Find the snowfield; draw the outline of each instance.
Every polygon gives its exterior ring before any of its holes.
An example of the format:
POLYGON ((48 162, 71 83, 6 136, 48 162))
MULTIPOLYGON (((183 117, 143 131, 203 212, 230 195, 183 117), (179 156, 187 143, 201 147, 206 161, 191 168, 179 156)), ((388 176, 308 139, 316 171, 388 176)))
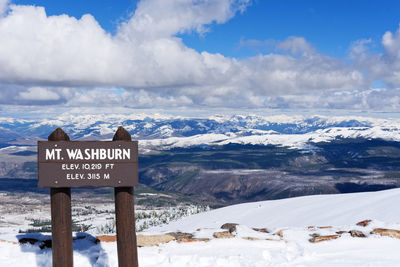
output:
POLYGON ((395 203, 400 203, 400 189, 392 189, 383 191, 347 194, 317 195, 266 201, 238 204, 183 218, 180 220, 161 227, 151 229, 151 231, 169 232, 174 231, 180 231, 185 232, 199 228, 218 228, 223 224, 228 222, 241 224, 251 227, 265 227, 272 231, 287 227, 327 226, 353 225, 362 220, 369 219, 391 223, 400 223, 400 212, 396 212, 396 208, 395 203))
MULTIPOLYGON (((174 241, 156 246, 138 248, 140 266, 256 266, 400 266, 400 239, 385 237, 369 233, 376 228, 387 228, 400 230, 400 214, 397 207, 400 202, 400 188, 385 191, 335 195, 322 195, 240 204, 186 217, 166 225, 146 230, 145 235, 158 234, 179 231, 195 234, 195 238, 211 238, 208 242, 179 243, 174 241), (217 239, 212 237, 215 232, 226 231, 220 228, 223 223, 237 223, 235 237, 227 239, 217 239), (342 230, 342 235, 336 239, 317 243, 308 242, 312 235, 333 235, 342 230), (351 236, 347 231, 358 230, 365 234, 365 238, 351 236), (366 226, 359 226, 355 223, 367 219, 373 220, 366 226), (270 233, 255 231, 253 227, 266 228, 270 233)), ((28 235, 2 234, 0 238, 0 258, 1 266, 51 266, 51 250, 28 244, 22 245, 17 244, 18 238, 30 236, 28 235)), ((90 238, 74 240, 74 266, 117 266, 116 242, 94 244, 90 238)), ((45 240, 45 235, 35 234, 45 240)))

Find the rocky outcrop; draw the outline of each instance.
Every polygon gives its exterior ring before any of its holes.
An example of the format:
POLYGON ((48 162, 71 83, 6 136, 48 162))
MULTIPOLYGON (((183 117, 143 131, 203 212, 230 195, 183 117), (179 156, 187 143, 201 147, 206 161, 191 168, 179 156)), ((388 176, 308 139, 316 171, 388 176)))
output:
POLYGON ((100 241, 98 242, 116 242, 116 237, 115 235, 111 236, 107 235, 102 235, 100 236, 95 237, 100 241))
MULTIPOLYGON (((137 243, 139 247, 154 246, 156 246, 160 244, 169 242, 175 240, 179 243, 202 242, 206 242, 210 240, 209 238, 195 238, 194 239, 193 234, 188 233, 176 232, 171 232, 164 235, 138 235, 137 238, 137 243)), ((97 240, 99 240, 99 242, 117 242, 116 237, 115 235, 111 236, 104 235, 102 236, 97 236, 97 240)))
POLYGON ((283 231, 286 229, 282 229, 273 234, 278 236, 280 236, 278 237, 283 238, 283 231))
POLYGON ((233 234, 228 231, 225 231, 221 232, 215 232, 213 235, 214 238, 233 238, 234 236, 233 234))
POLYGON ((348 232, 352 237, 356 237, 365 238, 366 236, 363 232, 356 230, 351 230, 348 232))
POLYGON ((388 229, 381 228, 377 228, 372 231, 371 230, 371 234, 377 234, 383 236, 394 238, 400 239, 400 230, 388 229))
POLYGON ((193 234, 180 232, 171 232, 166 234, 172 236, 176 239, 174 240, 181 241, 183 239, 188 239, 186 240, 193 239, 193 234))
POLYGON ((165 234, 161 235, 137 235, 137 246, 140 247, 156 246, 163 243, 167 243, 176 239, 173 236, 165 234))
POLYGON ((252 228, 252 230, 259 232, 265 233, 269 233, 269 231, 265 228, 252 228))
POLYGON ((170 235, 137 235, 137 246, 140 247, 145 247, 158 246, 159 244, 171 242, 173 240, 176 238, 170 235))
POLYGON ((225 229, 229 231, 229 233, 236 232, 236 226, 239 224, 235 223, 226 223, 222 225, 221 228, 221 229, 225 229))
MULTIPOLYGON (((174 236, 167 234, 162 234, 160 235, 137 235, 137 246, 139 247, 156 246, 163 243, 167 243, 171 241, 176 240, 174 236)), ((100 236, 97 236, 96 239, 100 242, 116 242, 117 240, 115 235, 110 236, 104 235, 100 236)))
POLYGON ((336 239, 340 237, 341 236, 337 234, 335 235, 330 235, 320 236, 316 236, 310 239, 309 241, 313 243, 315 243, 325 241, 332 240, 336 239))
POLYGON ((330 229, 334 227, 331 226, 309 226, 306 228, 310 230, 325 229, 330 229))
POLYGON ((361 226, 365 227, 369 225, 372 220, 366 219, 368 220, 365 220, 361 221, 356 224, 357 226, 361 226))

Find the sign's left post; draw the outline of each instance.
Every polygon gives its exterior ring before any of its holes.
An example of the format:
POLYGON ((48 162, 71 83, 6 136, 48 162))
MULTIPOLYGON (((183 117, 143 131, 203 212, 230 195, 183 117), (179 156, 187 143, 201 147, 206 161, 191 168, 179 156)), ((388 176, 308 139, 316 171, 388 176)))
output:
MULTIPOLYGON (((71 188, 66 187, 64 188, 50 188, 51 206, 52 238, 52 253, 53 267, 73 267, 73 250, 72 227, 71 204, 71 188)), ((70 140, 69 136, 60 128, 58 128, 48 136, 48 141, 68 141, 70 140)), ((57 142, 54 143, 57 145, 57 142)))

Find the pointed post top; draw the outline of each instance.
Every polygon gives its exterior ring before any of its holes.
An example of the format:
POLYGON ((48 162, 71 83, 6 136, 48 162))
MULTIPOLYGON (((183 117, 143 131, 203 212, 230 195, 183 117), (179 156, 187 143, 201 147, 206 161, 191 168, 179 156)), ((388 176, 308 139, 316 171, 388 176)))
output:
POLYGON ((48 141, 70 141, 70 139, 68 135, 60 128, 58 128, 52 132, 48 137, 48 141))
POLYGON ((113 138, 113 141, 131 141, 132 139, 130 133, 127 131, 121 126, 120 126, 116 132, 113 138))

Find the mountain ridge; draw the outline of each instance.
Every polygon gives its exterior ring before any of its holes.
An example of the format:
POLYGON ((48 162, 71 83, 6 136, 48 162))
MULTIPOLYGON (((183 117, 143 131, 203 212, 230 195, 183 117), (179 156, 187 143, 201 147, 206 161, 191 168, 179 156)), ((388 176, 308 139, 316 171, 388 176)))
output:
POLYGON ((175 147, 184 147, 200 145, 224 145, 230 143, 266 145, 270 144, 303 149, 309 149, 313 147, 308 144, 333 140, 337 138, 355 138, 378 139, 400 141, 400 119, 394 119, 390 120, 364 117, 348 116, 329 117, 325 116, 289 116, 285 115, 277 116, 240 115, 226 116, 214 116, 202 118, 178 117, 159 115, 150 116, 142 114, 136 115, 100 115, 60 116, 55 119, 45 119, 29 120, 0 117, 0 143, 17 144, 26 144, 35 145, 34 140, 43 139, 57 127, 62 127, 73 140, 87 140, 91 139, 104 140, 110 139, 118 127, 122 126, 129 131, 134 139, 141 141, 139 145, 145 152, 149 150, 163 150, 175 147))

